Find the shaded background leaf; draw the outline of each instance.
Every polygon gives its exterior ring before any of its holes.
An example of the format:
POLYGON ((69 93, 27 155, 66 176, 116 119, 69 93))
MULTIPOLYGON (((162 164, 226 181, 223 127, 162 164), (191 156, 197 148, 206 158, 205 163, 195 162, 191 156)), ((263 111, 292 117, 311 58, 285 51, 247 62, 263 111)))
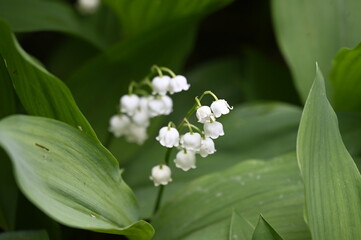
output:
POLYGON ((21 231, 2 233, 0 235, 0 240, 49 240, 49 238, 47 232, 43 230, 39 230, 35 231, 36 230, 32 231, 21 231))
POLYGON ((102 14, 101 12, 91 17, 82 17, 76 10, 74 5, 71 5, 65 1, 51 0, 34 0, 30 1, 24 0, 0 0, 0 18, 7 21, 14 32, 54 31, 61 32, 76 36, 90 43, 100 49, 106 47, 110 42, 106 35, 97 33, 98 29, 96 23, 98 15, 102 14))
POLYGON ((361 43, 356 48, 352 49, 342 49, 336 56, 333 63, 330 75, 330 81, 333 87, 333 104, 336 109, 346 111, 354 111, 361 112, 361 43))
MULTIPOLYGON (((358 13, 361 8, 361 2, 357 0, 344 0, 340 1, 336 0, 301 0, 297 1, 279 0, 272 0, 272 13, 276 36, 281 50, 292 72, 294 82, 299 93, 300 98, 305 101, 311 86, 314 75, 314 63, 317 61, 326 74, 329 72, 333 58, 340 48, 345 47, 355 47, 361 40, 361 33, 359 30, 361 27, 361 15, 358 13)), ((330 85, 326 81, 327 89, 330 85)))

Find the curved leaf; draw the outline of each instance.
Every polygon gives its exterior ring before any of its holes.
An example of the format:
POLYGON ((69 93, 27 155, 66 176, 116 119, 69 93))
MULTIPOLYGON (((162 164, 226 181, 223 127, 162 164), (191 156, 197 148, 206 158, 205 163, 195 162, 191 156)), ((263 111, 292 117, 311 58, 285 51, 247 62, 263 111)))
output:
POLYGON ((277 39, 281 50, 293 74, 293 79, 302 100, 305 101, 311 86, 314 75, 314 62, 319 62, 321 68, 327 72, 330 70, 332 60, 341 47, 355 47, 359 42, 361 38, 361 15, 358 13, 361 8, 361 1, 355 0, 273 0, 272 3, 273 20, 277 39))
POLYGON ((51 217, 64 224, 69 226, 103 232, 128 235, 132 239, 150 239, 153 232, 152 226, 143 221, 138 222, 138 210, 134 196, 132 192, 122 179, 117 160, 102 146, 73 128, 61 122, 55 120, 37 117, 23 116, 12 116, 0 121, 0 143, 11 157, 15 170, 17 181, 21 189, 31 201, 51 217))
POLYGON ((360 174, 353 160, 342 141, 338 126, 337 117, 327 99, 325 90, 323 76, 317 67, 316 77, 305 106, 301 120, 298 134, 297 147, 297 156, 299 165, 303 178, 305 186, 305 198, 306 214, 311 231, 313 239, 323 240, 336 239, 352 240, 361 239, 361 181, 360 174))
POLYGON ((252 160, 241 163, 226 170, 205 176, 195 180, 180 190, 167 201, 151 222, 156 230, 155 239, 180 239, 215 240, 228 239, 229 231, 229 215, 235 209, 252 224, 257 221, 260 213, 267 217, 274 227, 288 240, 301 240, 310 239, 309 233, 303 218, 303 186, 299 176, 299 172, 294 154, 267 162, 252 160))
POLYGON ((29 114, 53 118, 67 123, 79 129, 95 139, 97 139, 95 133, 88 122, 80 111, 73 98, 68 88, 57 78, 48 72, 21 49, 4 21, 0 21, 0 53, 6 61, 5 63, 17 94, 24 107, 29 114))
POLYGON ((361 43, 356 48, 352 49, 342 49, 337 55, 334 60, 330 75, 330 81, 333 87, 333 99, 334 107, 339 110, 352 111, 356 111, 361 112, 361 80, 361 43))

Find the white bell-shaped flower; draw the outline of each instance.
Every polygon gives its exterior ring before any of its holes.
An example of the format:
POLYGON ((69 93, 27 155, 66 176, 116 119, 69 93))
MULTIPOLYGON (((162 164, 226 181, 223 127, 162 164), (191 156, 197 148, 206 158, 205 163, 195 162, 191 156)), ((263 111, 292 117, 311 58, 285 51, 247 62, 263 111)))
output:
POLYGON ((127 141, 130 142, 136 143, 140 145, 142 145, 147 138, 148 138, 147 131, 146 127, 143 127, 133 123, 131 123, 128 127, 128 128, 127 132, 125 136, 127 141))
POLYGON ((130 119, 125 115, 115 115, 111 117, 109 123, 110 124, 109 131, 114 134, 115 137, 119 137, 126 134, 128 130, 128 128, 131 123, 130 119))
POLYGON ((213 121, 215 120, 215 116, 214 116, 210 107, 206 106, 202 106, 198 108, 196 112, 196 116, 198 120, 198 122, 203 123, 213 121))
POLYGON ((184 134, 181 138, 180 142, 183 148, 184 148, 191 151, 197 151, 200 149, 201 145, 201 141, 202 139, 200 134, 198 133, 191 133, 187 132, 189 133, 184 134))
POLYGON ((132 117, 133 122, 140 126, 147 127, 149 126, 150 122, 149 118, 150 118, 149 114, 148 105, 148 98, 145 97, 141 97, 139 103, 138 109, 137 110, 132 117))
POLYGON ((137 111, 136 111, 132 117, 133 122, 140 126, 147 127, 149 126, 150 122, 148 112, 139 110, 137 111))
POLYGON ((158 165, 152 168, 150 179, 153 181, 155 186, 163 185, 167 185, 168 183, 172 181, 171 174, 171 170, 167 165, 161 164, 163 165, 158 165))
POLYGON ((204 132, 206 137, 209 137, 213 139, 217 139, 219 136, 223 136, 224 134, 223 126, 220 122, 214 121, 212 122, 206 122, 204 125, 204 132))
POLYGON ((139 105, 140 100, 138 96, 134 94, 130 94, 122 96, 120 100, 121 110, 122 113, 126 113, 130 116, 133 116, 137 110, 139 105))
POLYGON ((169 96, 165 95, 166 96, 152 96, 149 101, 148 103, 149 109, 149 116, 152 117, 158 116, 161 115, 167 115, 171 113, 173 109, 173 102, 171 98, 169 96))
POLYGON ((169 88, 171 78, 169 76, 163 75, 165 76, 158 76, 153 78, 152 82, 153 90, 153 94, 166 95, 167 92, 169 88))
POLYGON ((78 0, 77 3, 77 7, 79 11, 83 14, 91 14, 95 12, 98 8, 100 4, 100 0, 78 0))
POLYGON ((207 137, 204 139, 202 139, 201 144, 201 145, 200 149, 198 153, 203 157, 207 157, 210 154, 212 154, 216 152, 214 141, 211 138, 207 137))
POLYGON ((182 75, 178 75, 174 77, 170 80, 169 86, 169 90, 170 94, 171 94, 183 91, 187 91, 189 89, 190 85, 190 84, 187 83, 187 79, 183 76, 182 75))
POLYGON ((179 133, 177 129, 176 128, 165 126, 167 127, 162 127, 159 132, 159 134, 156 138, 156 140, 160 142, 161 145, 166 147, 169 148, 175 147, 179 146, 179 133))
POLYGON ((182 170, 187 171, 192 168, 196 168, 196 159, 195 152, 187 150, 180 150, 177 154, 175 159, 174 161, 177 168, 181 168, 182 170))
POLYGON ((211 108, 216 118, 220 117, 222 115, 228 114, 233 108, 234 107, 230 107, 228 103, 224 99, 220 99, 216 101, 215 101, 211 104, 211 108))

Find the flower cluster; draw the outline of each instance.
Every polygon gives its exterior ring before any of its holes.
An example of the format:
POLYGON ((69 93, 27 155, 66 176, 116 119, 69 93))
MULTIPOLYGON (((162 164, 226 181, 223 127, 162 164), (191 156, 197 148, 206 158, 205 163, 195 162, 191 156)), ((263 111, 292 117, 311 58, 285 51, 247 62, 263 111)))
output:
MULTIPOLYGON (((160 143, 161 145, 170 149, 174 147, 178 148, 179 150, 174 160, 175 166, 185 171, 196 168, 196 154, 199 154, 203 158, 216 152, 214 141, 217 138, 224 135, 223 126, 224 125, 216 120, 223 115, 228 114, 232 109, 224 99, 218 99, 211 91, 205 91, 200 98, 196 98, 196 105, 192 108, 179 126, 177 127, 171 122, 166 126, 160 129, 159 134, 156 138, 160 143), (196 126, 190 123, 188 117, 195 111, 198 122, 203 124, 203 130, 201 130, 196 126), (209 106, 202 105, 200 101, 207 94, 212 95, 215 101, 209 106), (179 131, 184 127, 188 127, 188 132, 181 135, 179 131)), ((155 186, 164 185, 171 181, 171 171, 168 165, 168 160, 166 159, 166 163, 153 167, 150 179, 154 181, 155 186)))
POLYGON ((167 93, 173 94, 183 91, 188 90, 190 86, 184 76, 176 75, 169 69, 164 67, 153 66, 149 75, 141 83, 132 82, 129 87, 129 93, 120 98, 120 104, 119 113, 111 117, 109 130, 116 137, 124 136, 127 141, 136 143, 142 145, 147 138, 147 128, 150 123, 150 119, 162 115, 169 115, 173 109, 173 102, 171 98, 167 93), (165 75, 164 76, 163 71, 168 73, 172 76, 165 75), (152 81, 149 78, 153 76, 152 81))

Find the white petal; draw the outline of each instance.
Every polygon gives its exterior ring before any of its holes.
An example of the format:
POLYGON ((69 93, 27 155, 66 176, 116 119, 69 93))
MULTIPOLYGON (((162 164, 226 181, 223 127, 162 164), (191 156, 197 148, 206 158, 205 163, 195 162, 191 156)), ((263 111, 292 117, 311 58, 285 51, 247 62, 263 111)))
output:
POLYGON ((178 152, 175 159, 174 160, 175 163, 177 168, 181 168, 182 170, 187 171, 192 168, 196 168, 195 162, 196 164, 196 159, 195 152, 191 151, 184 152, 186 151, 182 150, 178 152))
POLYGON ((169 88, 170 80, 171 78, 168 76, 161 76, 163 77, 158 76, 156 77, 154 77, 152 81, 153 90, 153 94, 157 94, 164 95, 166 94, 169 88))
POLYGON ((150 179, 153 181, 155 186, 163 185, 167 185, 168 183, 172 181, 171 174, 171 169, 166 165, 158 165, 154 167, 153 166, 151 173, 150 179))
POLYGON ((126 95, 122 96, 120 100, 121 110, 122 113, 126 113, 130 116, 134 115, 135 111, 136 112, 139 105, 139 101, 140 101, 138 96, 134 94, 129 94, 131 95, 126 95))

